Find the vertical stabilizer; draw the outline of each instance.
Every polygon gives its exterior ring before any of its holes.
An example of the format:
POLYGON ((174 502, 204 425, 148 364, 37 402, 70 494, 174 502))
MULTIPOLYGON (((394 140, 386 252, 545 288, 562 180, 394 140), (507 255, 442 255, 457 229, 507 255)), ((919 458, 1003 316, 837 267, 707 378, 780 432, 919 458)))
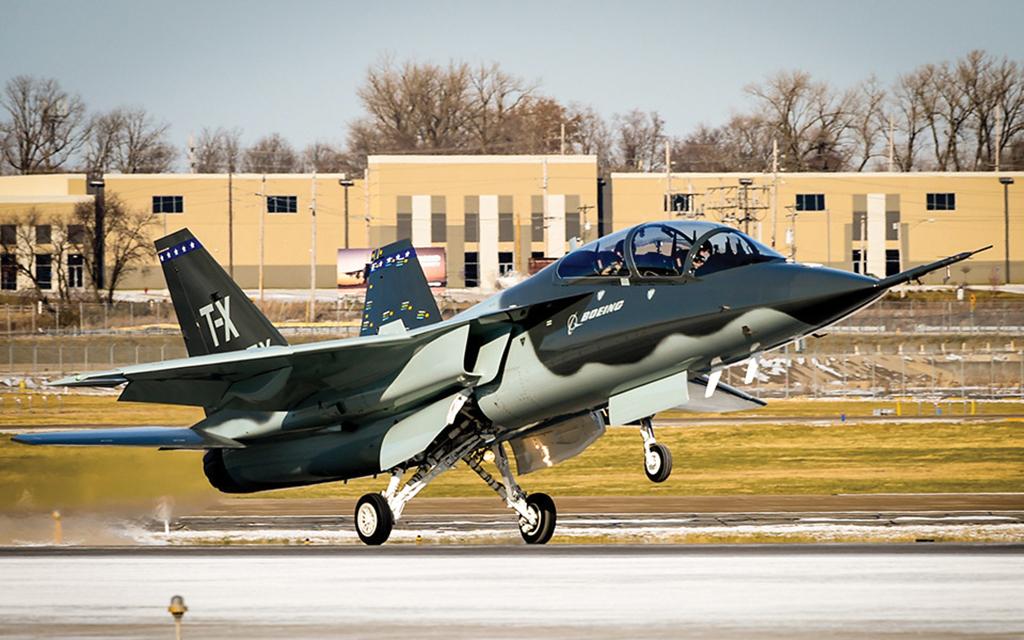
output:
POLYGON ((401 240, 372 252, 366 280, 367 286, 360 336, 377 335, 383 326, 384 331, 410 329, 435 323, 441 320, 439 311, 416 255, 416 251, 409 240, 401 240))
POLYGON ((156 246, 164 275, 189 356, 195 356, 276 345, 288 344, 271 322, 267 319, 187 228, 156 240, 156 246))

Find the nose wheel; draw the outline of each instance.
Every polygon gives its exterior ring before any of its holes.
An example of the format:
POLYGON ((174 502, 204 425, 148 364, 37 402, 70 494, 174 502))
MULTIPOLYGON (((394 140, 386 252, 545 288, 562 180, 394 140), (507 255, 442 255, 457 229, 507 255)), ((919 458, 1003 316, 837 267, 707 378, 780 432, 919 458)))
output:
POLYGON ((644 471, 649 480, 655 483, 662 483, 668 479, 672 470, 672 458, 670 450, 664 445, 657 442, 655 437, 652 423, 650 418, 641 419, 640 429, 644 442, 644 471))
POLYGON ((355 521, 357 533, 362 542, 368 545, 380 545, 387 541, 393 528, 394 518, 386 498, 379 493, 370 493, 361 497, 357 503, 355 511, 355 521))

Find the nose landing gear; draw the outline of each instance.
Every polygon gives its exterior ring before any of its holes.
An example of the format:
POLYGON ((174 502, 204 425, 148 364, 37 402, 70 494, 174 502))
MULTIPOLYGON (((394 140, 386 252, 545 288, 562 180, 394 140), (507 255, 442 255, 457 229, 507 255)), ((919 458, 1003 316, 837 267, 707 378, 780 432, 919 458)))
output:
POLYGON ((644 443, 644 471, 649 480, 656 483, 662 483, 668 479, 672 470, 672 458, 670 450, 664 445, 657 442, 655 437, 652 423, 650 418, 643 418, 640 423, 640 430, 644 443))

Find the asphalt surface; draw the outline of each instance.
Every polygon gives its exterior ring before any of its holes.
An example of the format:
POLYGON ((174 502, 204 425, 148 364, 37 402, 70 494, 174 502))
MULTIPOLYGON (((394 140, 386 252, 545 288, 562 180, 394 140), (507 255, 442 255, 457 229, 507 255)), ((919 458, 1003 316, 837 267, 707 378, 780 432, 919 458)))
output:
POLYGON ((589 638, 905 638, 1007 638, 1024 636, 1024 547, 963 545, 724 547, 624 546, 602 547, 419 547, 411 545, 376 548, 184 548, 96 550, 21 550, 0 552, 0 638, 96 637, 145 638, 172 637, 171 619, 166 610, 171 595, 182 594, 188 607, 183 637, 256 638, 510 638, 539 637, 589 638))

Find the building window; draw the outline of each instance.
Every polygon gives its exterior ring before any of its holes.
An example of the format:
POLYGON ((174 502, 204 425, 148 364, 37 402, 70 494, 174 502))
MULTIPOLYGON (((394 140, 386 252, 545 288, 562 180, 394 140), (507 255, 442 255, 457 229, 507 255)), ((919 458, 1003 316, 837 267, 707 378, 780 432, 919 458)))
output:
POLYGON ((35 238, 36 244, 52 244, 52 229, 51 225, 37 225, 35 228, 35 238))
POLYGON ((465 287, 479 287, 478 252, 465 252, 464 257, 465 287))
POLYGON ((12 224, 0 225, 0 244, 7 245, 17 245, 17 226, 12 224))
POLYGON ((0 256, 0 289, 5 290, 17 290, 17 266, 16 257, 12 254, 6 253, 0 256))
POLYGON ((692 196, 689 194, 681 194, 675 193, 671 195, 671 207, 669 207, 669 195, 663 197, 664 210, 667 212, 678 213, 687 213, 692 211, 691 204, 692 196))
POLYGON ((885 215, 886 221, 885 238, 887 241, 891 240, 895 241, 900 239, 900 212, 896 211, 887 211, 885 215))
POLYGON ((898 274, 900 271, 900 250, 887 249, 885 253, 886 259, 886 277, 898 274))
POLYGON ((267 197, 267 213, 288 214, 297 213, 298 209, 297 204, 297 196, 271 195, 267 197))
POLYGON ((866 270, 866 266, 867 256, 866 252, 859 249, 854 249, 851 256, 852 264, 854 273, 863 274, 866 270))
POLYGON ((398 240, 411 240, 412 230, 412 213, 396 213, 396 235, 398 240))
MULTIPOLYGON (((156 195, 152 197, 152 213, 157 214, 178 214, 183 213, 183 196, 172 196, 156 195)), ((268 208, 269 206, 269 197, 268 199, 268 208)))
POLYGON ((35 254, 35 271, 37 288, 47 290, 52 289, 52 256, 48 254, 35 254))
POLYGON ((825 211, 825 198, 824 194, 796 194, 796 211, 825 211))
POLYGON ((581 238, 581 232, 580 213, 577 211, 567 211, 565 215, 565 233, 567 239, 574 238, 581 238))
POLYGON ((431 238, 432 242, 446 242, 447 238, 446 231, 446 213, 431 213, 431 238))
POLYGON ((82 288, 84 285, 84 256, 81 254, 69 254, 67 258, 68 280, 68 286, 71 288, 82 288))
POLYGON ((510 242, 514 241, 515 232, 514 231, 514 217, 512 212, 499 212, 498 217, 498 228, 499 242, 510 242))
POLYGON ((498 259, 499 275, 503 276, 512 273, 515 267, 514 262, 514 252, 498 252, 498 259))
POLYGON ((466 213, 465 215, 464 227, 465 231, 465 242, 479 242, 479 213, 466 213))
POLYGON ((926 196, 926 209, 930 211, 950 211, 955 210, 955 193, 928 193, 926 196))
POLYGON ((86 239, 85 226, 83 225, 68 225, 68 243, 80 245, 85 244, 86 239))

